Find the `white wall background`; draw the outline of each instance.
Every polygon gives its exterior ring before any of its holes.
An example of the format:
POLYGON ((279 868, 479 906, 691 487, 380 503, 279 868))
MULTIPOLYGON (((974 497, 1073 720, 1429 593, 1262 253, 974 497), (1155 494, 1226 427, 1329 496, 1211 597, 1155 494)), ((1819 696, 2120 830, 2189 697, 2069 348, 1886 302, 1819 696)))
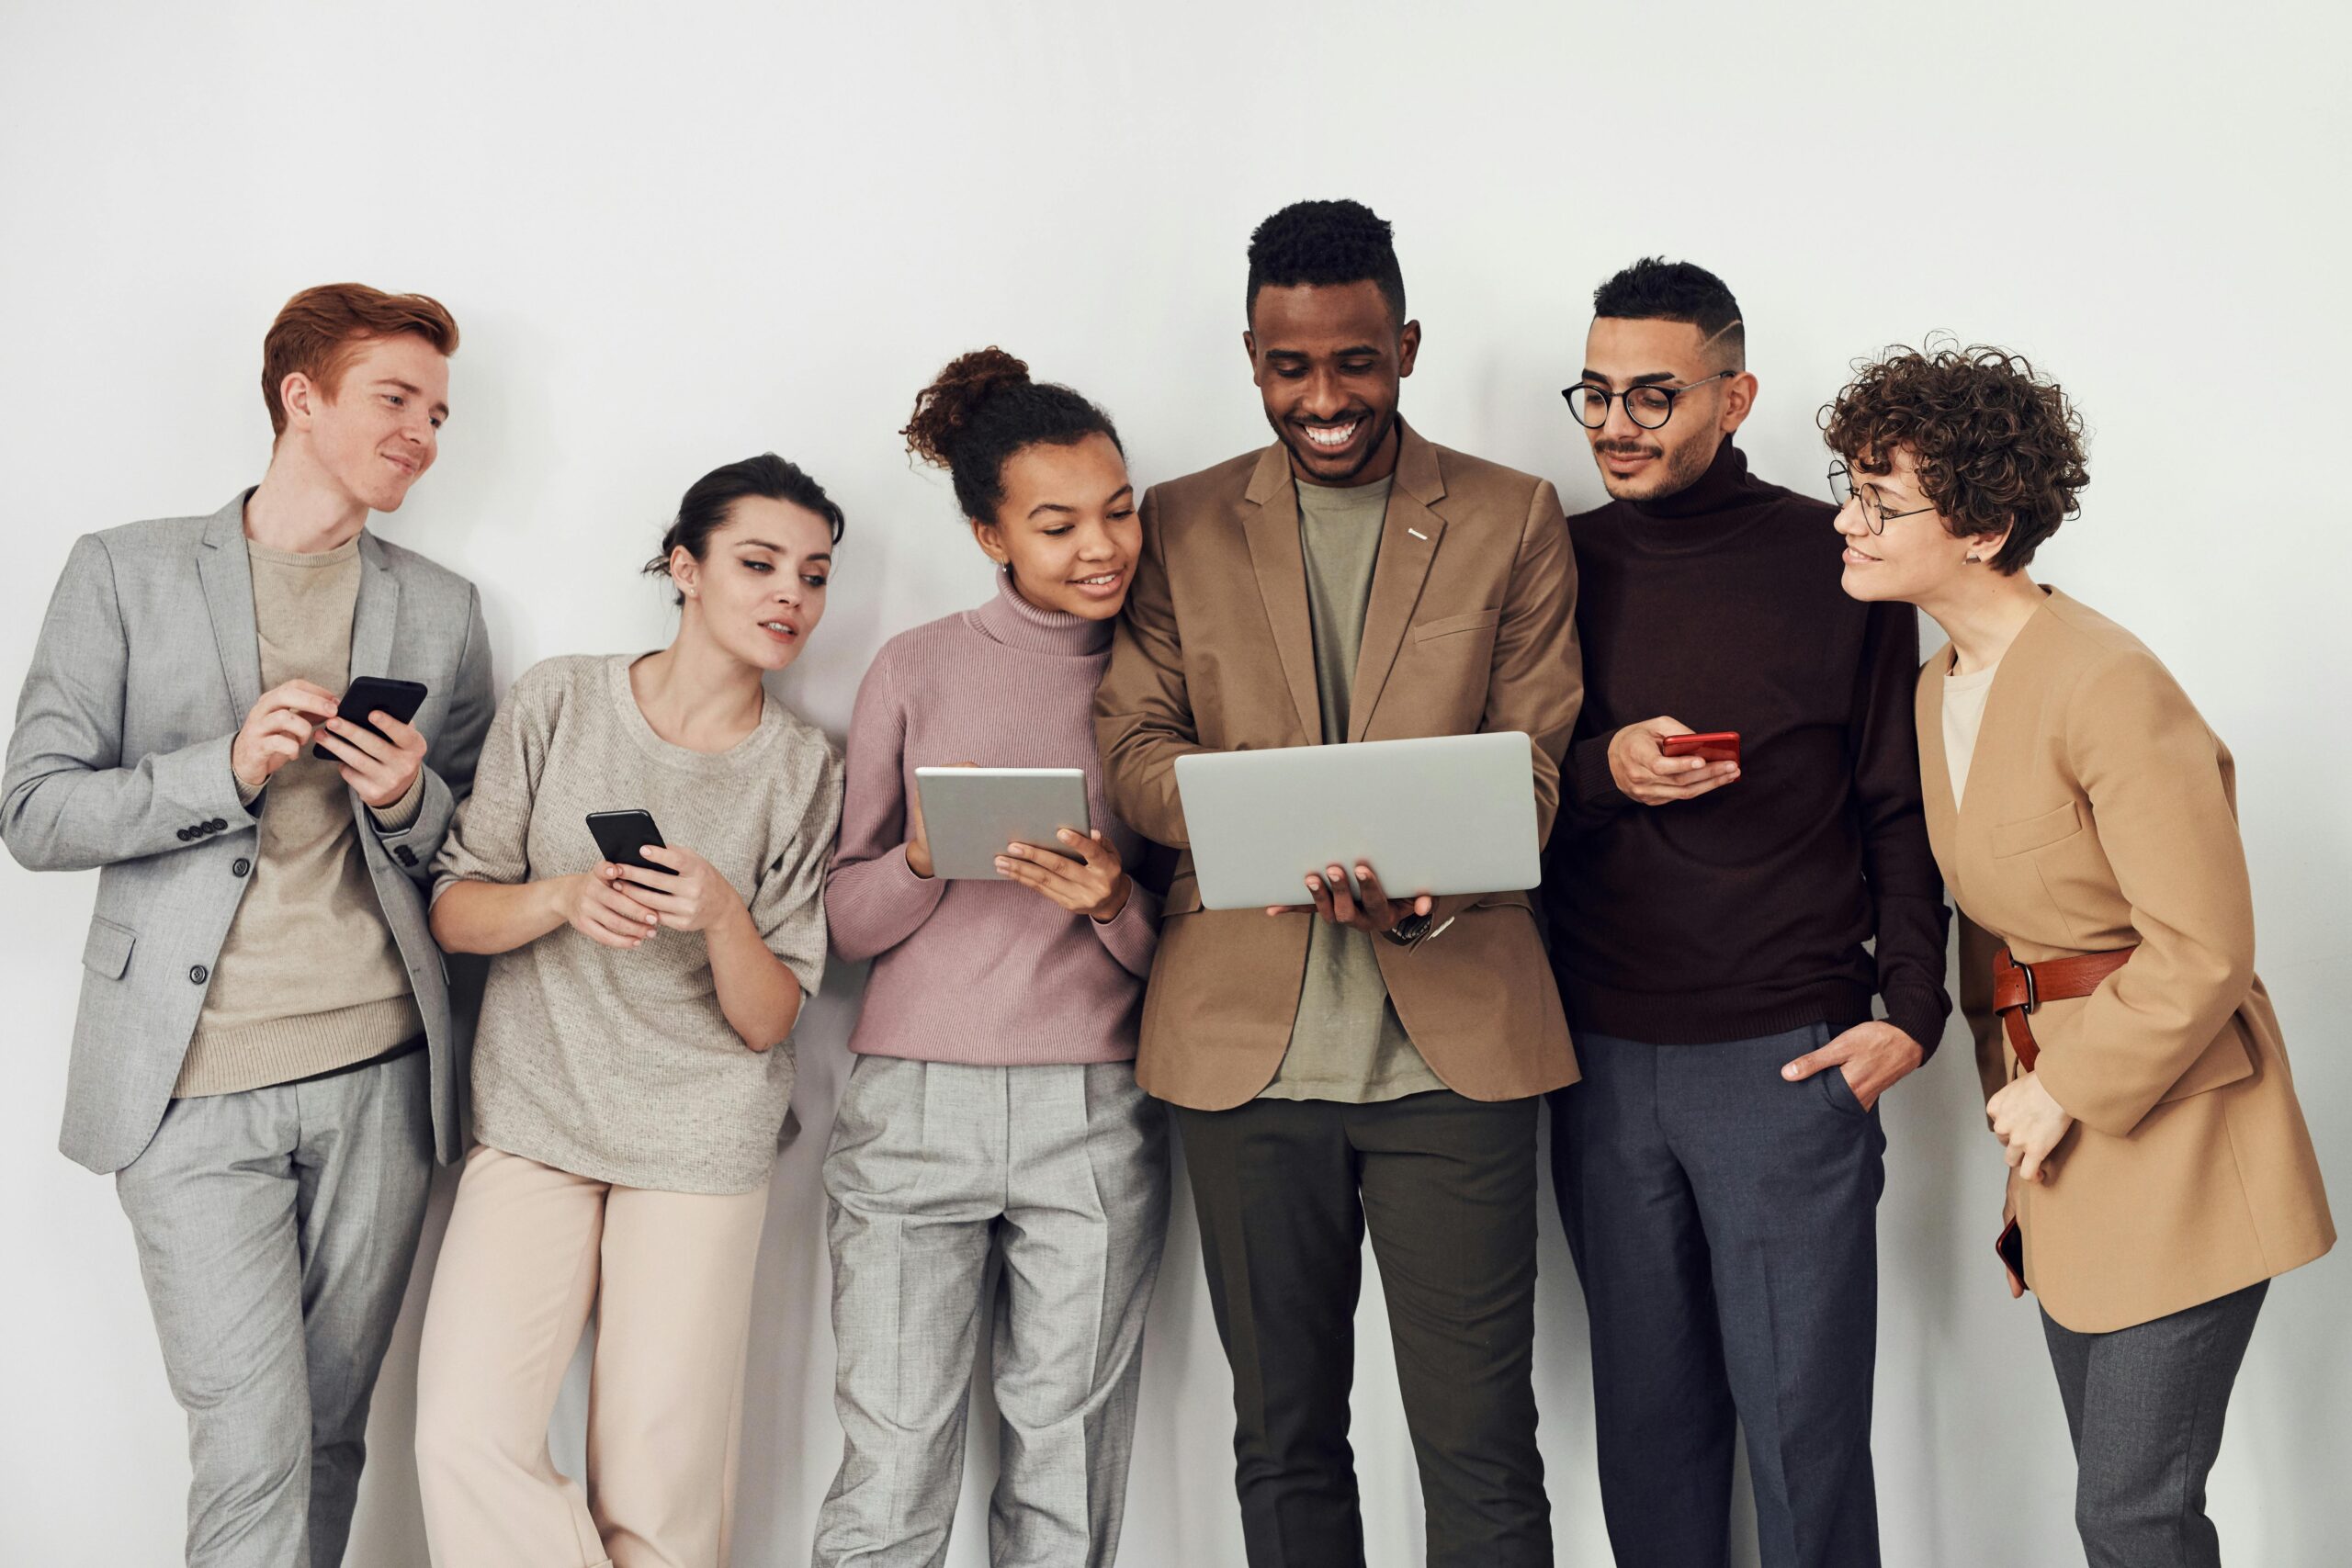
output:
MULTIPOLYGON (((2339 6, 2255 5, 2178 16, 2143 6, 1487 6, 510 5, 75 6, 0 3, 0 681, 14 685, 72 537, 131 518, 209 512, 262 470, 268 434, 254 384, 263 326, 296 288, 344 276, 437 294, 465 329, 441 466, 383 530, 481 583, 503 682, 548 654, 651 647, 668 636, 662 601, 634 572, 685 483, 715 464, 774 446, 820 474, 851 515, 829 619, 780 691, 839 735, 860 672, 886 635, 976 601, 989 582, 939 479, 909 468, 893 435, 916 389, 955 351, 1001 342, 1113 410, 1144 481, 1184 472, 1267 439, 1238 344, 1247 231, 1290 198, 1356 195, 1394 220, 1426 346, 1405 408, 1431 436, 1555 478, 1575 511, 1601 494, 1555 390, 1575 375, 1593 285, 1640 253, 1689 256, 1722 272, 1743 299, 1763 400, 1743 440, 1763 474, 1811 491, 1826 466, 1812 418, 1852 355, 1939 327, 2025 348, 2059 373, 2094 423, 2093 488, 2039 569, 2151 640, 2236 750, 2263 950, 2323 1156, 2352 1208, 2351 823, 2340 691, 2347 666, 2345 209, 2352 128, 2338 74, 2352 32, 2339 6)), ((126 1230, 109 1187, 53 1152, 89 876, 34 876, 0 861, 6 1091, 0 1099, 0 1562, 106 1568, 176 1561, 186 1462, 126 1230)), ((1889 1562, 1945 1567, 2073 1561, 2067 1441, 2033 1311, 2007 1301, 1989 1255, 2000 1180, 1958 1030, 1937 1062, 1891 1097, 1876 1450, 1889 1562)), ((800 1031, 802 1141, 781 1159, 763 1257, 738 1562, 797 1562, 837 1456, 817 1165, 842 1073, 857 976, 842 971, 800 1031)), ((2352 1427, 2346 1266, 2331 1258, 2275 1291, 2244 1375, 2211 1500, 2235 1562, 2286 1568, 2343 1562, 2352 1427)), ((1183 1202, 1155 1310, 1124 1562, 1144 1568, 1238 1563, 1228 1394, 1183 1202)), ((1581 1304, 1546 1200, 1538 1374, 1561 1560, 1602 1562, 1581 1304)), ((408 1444, 416 1326, 447 1199, 445 1182, 382 1387, 352 1563, 385 1568, 424 1561, 408 1444)), ((1375 1292, 1363 1306, 1357 1443, 1378 1568, 1419 1561, 1417 1492, 1375 1292)), ((978 1439, 954 1564, 981 1564, 989 1443, 978 1439)), ((576 1458, 582 1406, 576 1377, 556 1425, 576 1458)))

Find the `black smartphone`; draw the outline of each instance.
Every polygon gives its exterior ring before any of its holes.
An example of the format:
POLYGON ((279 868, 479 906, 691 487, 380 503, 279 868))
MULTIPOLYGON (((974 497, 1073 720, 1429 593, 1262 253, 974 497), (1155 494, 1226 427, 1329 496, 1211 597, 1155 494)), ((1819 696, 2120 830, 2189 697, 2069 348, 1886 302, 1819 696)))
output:
MULTIPOLYGON (((428 687, 422 682, 381 677, 363 676, 352 681, 340 699, 337 716, 379 736, 383 733, 368 721, 369 714, 382 711, 402 723, 411 723, 427 694, 428 687)), ((314 745, 313 757, 334 763, 342 761, 322 745, 314 745)))
POLYGON ((650 813, 641 809, 594 812, 587 815, 586 823, 605 861, 664 873, 671 869, 648 861, 640 852, 646 846, 667 847, 650 813))
POLYGON ((2014 1218, 2007 1222, 1996 1243, 1996 1251, 2010 1273, 2022 1284, 2026 1283, 2021 1231, 2018 1222, 2014 1218))

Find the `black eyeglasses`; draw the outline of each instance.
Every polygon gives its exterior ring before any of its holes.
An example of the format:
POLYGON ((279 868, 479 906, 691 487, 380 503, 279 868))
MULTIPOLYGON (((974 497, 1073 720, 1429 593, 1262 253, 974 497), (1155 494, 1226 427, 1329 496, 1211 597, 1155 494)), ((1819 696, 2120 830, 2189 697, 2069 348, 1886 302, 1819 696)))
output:
POLYGON ((1656 430, 1669 423, 1676 398, 1691 389, 1740 374, 1735 369, 1726 369, 1682 385, 1640 385, 1617 392, 1589 381, 1561 389, 1577 421, 1588 429, 1600 430, 1607 423, 1611 402, 1622 399, 1629 419, 1639 428, 1656 430))
POLYGON ((1830 492, 1841 511, 1849 502, 1859 502, 1864 521, 1873 535, 1882 535, 1887 520, 1934 511, 1932 505, 1889 513, 1877 499, 1866 490, 1858 487, 1848 465, 1843 460, 1833 462, 1828 470, 1830 492))

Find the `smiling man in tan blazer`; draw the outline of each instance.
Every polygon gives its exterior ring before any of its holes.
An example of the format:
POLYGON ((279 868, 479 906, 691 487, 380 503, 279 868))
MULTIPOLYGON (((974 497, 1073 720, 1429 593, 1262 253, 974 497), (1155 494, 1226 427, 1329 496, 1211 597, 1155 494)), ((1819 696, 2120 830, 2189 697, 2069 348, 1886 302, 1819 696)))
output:
MULTIPOLYGON (((1566 1029, 1527 894, 1390 900, 1364 867, 1299 867, 1316 899, 1314 911, 1204 911, 1186 855, 1178 863, 1146 1003, 1137 1070, 1144 1088, 1176 1105, 1201 1224, 1212 1303, 1236 1378, 1238 1486, 1252 1568, 1361 1564, 1363 1539, 1347 1430, 1361 1249, 1367 1228, 1381 1267, 1428 1515, 1428 1562, 1497 1568, 1552 1562, 1532 1386, 1536 1097, 1577 1077, 1566 1029)), ((1145 549, 1095 709, 1112 801, 1121 818, 1160 843, 1188 843, 1172 764, 1184 753, 1517 730, 1532 736, 1540 828, 1548 833, 1582 687, 1573 630, 1574 568, 1560 505, 1550 483, 1430 444, 1396 417, 1397 391, 1419 347, 1386 224, 1355 202, 1307 202, 1277 212, 1252 237, 1246 345, 1276 444, 1153 490, 1144 500, 1145 549)))

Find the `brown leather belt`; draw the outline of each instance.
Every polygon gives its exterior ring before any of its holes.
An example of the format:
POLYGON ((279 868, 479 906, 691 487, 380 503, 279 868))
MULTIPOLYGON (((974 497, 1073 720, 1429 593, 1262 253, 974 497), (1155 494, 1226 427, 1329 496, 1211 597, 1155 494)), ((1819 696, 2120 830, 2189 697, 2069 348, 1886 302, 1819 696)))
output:
POLYGON ((2011 1046, 2023 1071, 2034 1071, 2039 1047, 2030 1030, 2029 1015, 2045 1002, 2089 997, 2106 977, 2127 964, 2136 947, 2027 964, 2017 963, 2006 945, 1996 953, 1993 964, 1995 1012, 2001 1018, 2011 1046))

